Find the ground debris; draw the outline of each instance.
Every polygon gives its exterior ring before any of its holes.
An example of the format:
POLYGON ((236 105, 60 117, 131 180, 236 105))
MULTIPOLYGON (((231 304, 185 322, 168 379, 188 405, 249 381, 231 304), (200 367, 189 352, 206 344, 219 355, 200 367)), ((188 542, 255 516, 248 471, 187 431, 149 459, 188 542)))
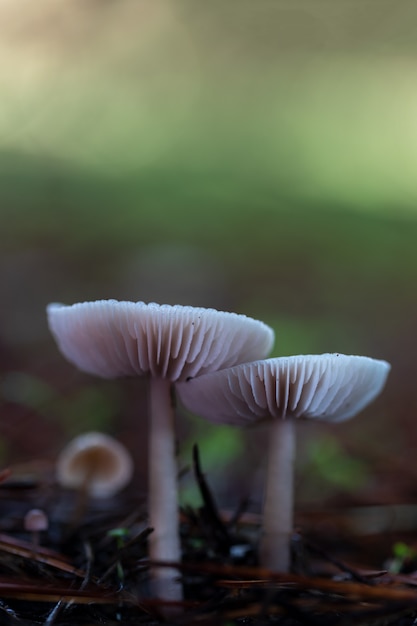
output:
POLYGON ((165 603, 150 597, 148 582, 149 566, 147 540, 150 530, 147 526, 145 503, 137 501, 129 492, 103 502, 91 501, 75 524, 72 513, 77 507, 77 495, 50 484, 3 482, 0 491, 0 623, 6 626, 88 626, 99 624, 105 626, 155 626, 162 623, 203 626, 347 626, 354 623, 363 626, 411 626, 417 623, 417 564, 414 557, 404 561, 398 571, 391 570, 387 558, 395 541, 403 541, 412 547, 417 542, 413 534, 390 535, 388 531, 370 536, 351 528, 352 507, 341 508, 335 513, 329 509, 311 518, 307 512, 300 516, 300 527, 293 535, 293 572, 288 574, 278 574, 259 567, 256 560, 256 540, 261 520, 240 507, 236 513, 219 511, 201 468, 198 449, 194 448, 194 473, 202 497, 202 507, 181 509, 182 563, 157 563, 152 566, 176 567, 184 585, 184 600, 170 623, 163 619, 165 603), (49 519, 49 528, 42 533, 40 544, 34 542, 23 526, 24 513, 40 502, 49 519))

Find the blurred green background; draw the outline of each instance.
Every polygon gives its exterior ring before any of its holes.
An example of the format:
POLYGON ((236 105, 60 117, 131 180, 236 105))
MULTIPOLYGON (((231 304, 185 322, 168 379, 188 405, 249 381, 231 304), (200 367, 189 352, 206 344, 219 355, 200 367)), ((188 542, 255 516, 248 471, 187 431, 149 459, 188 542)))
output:
MULTIPOLYGON (((5 0, 0 5, 0 280, 1 464, 53 457, 72 434, 99 427, 115 434, 132 449, 138 441, 136 482, 144 488, 146 469, 146 402, 142 383, 99 381, 77 372, 60 356, 47 329, 44 310, 47 303, 109 298, 201 305, 245 313, 271 323, 277 334, 274 355, 336 351, 388 359, 394 366, 384 395, 354 421, 336 426, 299 424, 298 490, 300 502, 315 502, 342 494, 373 501, 412 499, 417 493, 412 467, 417 439, 414 356, 417 309, 417 71, 416 2, 351 0, 202 1, 78 0, 73 2, 5 0)), ((213 427, 180 414, 179 419, 183 468, 190 463, 189 447, 198 440, 204 466, 222 505, 234 507, 240 498, 248 495, 255 510, 260 505, 266 432, 264 426, 249 433, 213 427)), ((185 499, 194 497, 191 479, 183 478, 185 499)))

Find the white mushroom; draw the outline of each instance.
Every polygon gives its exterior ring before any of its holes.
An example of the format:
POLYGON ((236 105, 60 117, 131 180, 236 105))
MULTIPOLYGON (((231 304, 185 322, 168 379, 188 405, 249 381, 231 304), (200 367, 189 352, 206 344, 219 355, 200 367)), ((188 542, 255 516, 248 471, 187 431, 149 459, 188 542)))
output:
POLYGON ((49 526, 49 520, 47 514, 43 510, 39 509, 30 509, 26 514, 23 521, 23 525, 25 530, 31 533, 32 539, 32 543, 33 551, 35 552, 38 550, 40 542, 40 536, 41 532, 46 531, 49 526))
POLYGON ((133 476, 133 462, 130 454, 124 446, 112 437, 100 432, 88 432, 80 435, 71 440, 58 456, 56 468, 57 480, 61 485, 68 488, 84 490, 92 497, 101 498, 111 497, 127 485, 133 476))
MULTIPOLYGON (((47 309, 49 325, 63 355, 79 368, 89 373, 108 378, 128 376, 148 376, 150 385, 149 506, 150 525, 154 530, 150 537, 150 557, 152 561, 179 561, 181 556, 179 538, 177 503, 177 470, 175 454, 174 418, 171 403, 171 388, 173 383, 230 366, 266 356, 271 348, 274 336, 272 329, 259 321, 240 315, 208 309, 176 305, 176 306, 102 300, 65 306, 51 303, 47 309)), ((183 596, 175 568, 154 568, 151 573, 154 580, 154 592, 158 597, 178 601, 183 596)))
POLYGON ((240 365, 196 378, 177 385, 179 397, 186 408, 214 422, 225 424, 249 425, 265 419, 270 420, 268 465, 263 517, 263 529, 260 545, 260 561, 263 566, 279 571, 288 571, 290 564, 290 540, 293 524, 293 467, 295 452, 295 440, 294 425, 296 419, 317 419, 331 421, 340 421, 350 418, 361 410, 379 394, 385 383, 390 367, 387 362, 366 357, 337 354, 322 354, 268 359, 240 365))

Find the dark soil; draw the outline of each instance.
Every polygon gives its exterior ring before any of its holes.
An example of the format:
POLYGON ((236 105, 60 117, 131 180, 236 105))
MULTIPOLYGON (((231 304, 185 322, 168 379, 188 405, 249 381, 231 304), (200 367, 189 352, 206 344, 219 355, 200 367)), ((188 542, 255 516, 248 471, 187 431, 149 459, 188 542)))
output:
MULTIPOLYGON (((307 512, 299 516, 299 528, 293 535, 293 570, 291 574, 274 574, 258 567, 256 560, 256 540, 259 530, 259 518, 244 512, 244 506, 234 515, 219 513, 199 465, 198 453, 195 449, 194 468, 204 504, 199 510, 181 510, 183 560, 177 571, 184 584, 185 600, 180 606, 170 607, 150 597, 148 581, 147 537, 151 531, 147 528, 145 504, 132 499, 127 493, 111 500, 82 502, 77 494, 62 490, 51 480, 48 467, 33 466, 26 476, 4 473, 0 487, 0 624, 18 626, 41 624, 45 626, 135 625, 174 624, 228 625, 326 626, 355 624, 412 626, 417 620, 417 562, 412 546, 416 536, 411 533, 369 533, 360 522, 361 507, 340 507, 313 514, 307 512), (43 508, 49 518, 49 528, 38 537, 24 530, 23 519, 29 509, 43 508), (388 560, 393 544, 400 540, 411 549, 397 561, 388 560)), ((387 512, 381 507, 381 517, 387 512)))

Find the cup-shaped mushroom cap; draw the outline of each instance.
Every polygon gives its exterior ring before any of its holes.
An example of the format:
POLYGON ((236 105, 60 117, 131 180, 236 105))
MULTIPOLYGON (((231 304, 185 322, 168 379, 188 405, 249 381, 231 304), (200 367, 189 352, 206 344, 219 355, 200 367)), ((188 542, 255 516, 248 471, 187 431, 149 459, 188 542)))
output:
POLYGON ((63 355, 81 370, 105 378, 150 375, 175 381, 181 380, 241 363, 265 357, 272 347, 274 336, 272 329, 262 322, 238 314, 188 306, 151 304, 107 300, 70 305, 50 304, 47 308, 49 326, 63 355))
POLYGON ((58 483, 64 487, 76 489, 83 488, 93 497, 101 498, 110 497, 126 486, 133 476, 133 462, 130 454, 124 446, 112 437, 99 432, 90 432, 75 437, 62 451, 57 459, 56 472, 58 483))
POLYGON ((176 388, 183 405, 189 410, 214 422, 228 424, 243 425, 269 418, 314 418, 331 421, 340 421, 350 418, 360 411, 380 393, 385 383, 390 367, 387 362, 366 357, 337 354, 303 355, 269 359, 239 365, 177 384, 176 388))

